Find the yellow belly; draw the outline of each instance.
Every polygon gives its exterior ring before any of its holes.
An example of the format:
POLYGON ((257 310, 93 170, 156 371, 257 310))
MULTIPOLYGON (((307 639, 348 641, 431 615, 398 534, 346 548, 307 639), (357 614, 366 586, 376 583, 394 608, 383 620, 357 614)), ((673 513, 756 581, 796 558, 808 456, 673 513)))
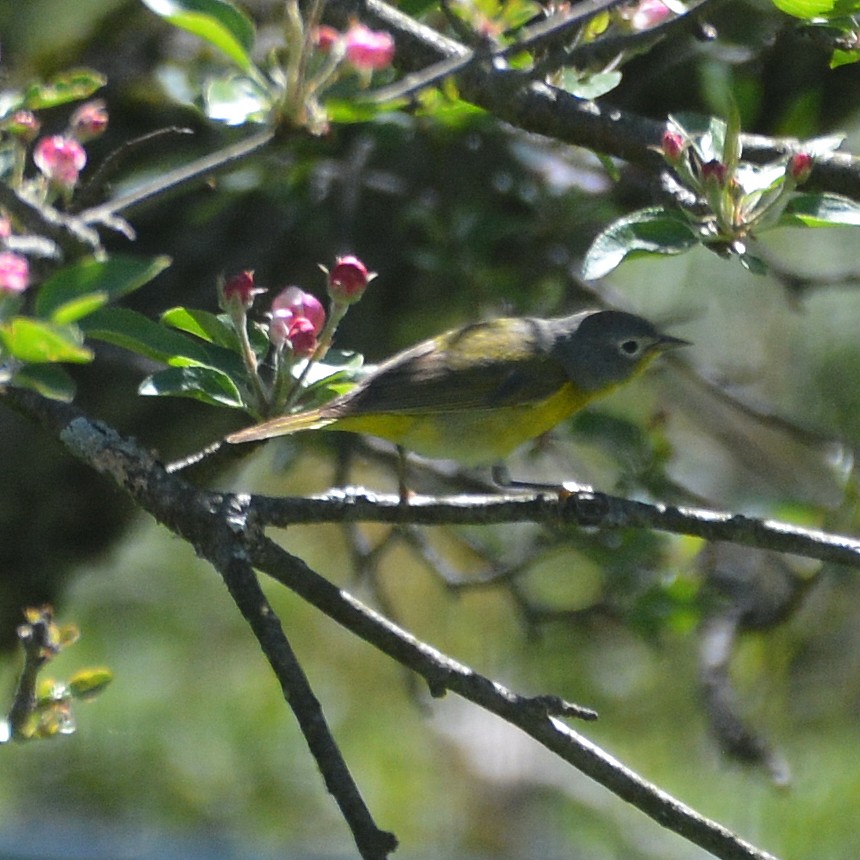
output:
POLYGON ((569 382, 542 403, 452 412, 440 412, 416 414, 387 413, 341 417, 325 429, 367 433, 393 442, 424 456, 437 459, 454 459, 466 465, 490 464, 502 460, 521 444, 542 434, 586 405, 594 395, 576 389, 569 382))

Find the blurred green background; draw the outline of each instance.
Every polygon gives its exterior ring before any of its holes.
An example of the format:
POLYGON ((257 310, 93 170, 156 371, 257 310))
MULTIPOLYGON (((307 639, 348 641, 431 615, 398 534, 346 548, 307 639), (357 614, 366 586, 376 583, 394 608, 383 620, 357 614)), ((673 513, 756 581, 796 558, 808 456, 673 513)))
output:
MULTIPOLYGON (((757 623, 739 639, 730 670, 742 715, 789 764, 790 785, 777 788, 763 766, 744 766, 722 752, 712 734, 699 680, 702 623, 746 598, 760 609, 774 580, 748 552, 755 588, 720 585, 702 571, 699 541, 640 533, 553 533, 530 527, 428 531, 426 537, 452 570, 476 581, 490 562, 531 561, 514 585, 451 587, 404 543, 395 541, 372 574, 355 575, 348 534, 337 526, 293 528, 278 536, 291 551, 440 650, 524 694, 554 693, 600 710, 585 734, 662 788, 781 858, 855 860, 860 779, 860 589, 854 571, 797 567, 816 581, 783 623, 757 623)), ((60 620, 79 624, 83 638, 51 667, 58 678, 92 664, 111 666, 116 681, 97 701, 77 707, 77 734, 50 742, 0 747, 0 858, 347 857, 355 849, 255 642, 212 569, 20 419, 0 414, 0 454, 9 473, 0 505, 3 639, 9 643, 23 602, 54 601, 60 620)), ((338 344, 376 359, 451 325, 496 313, 560 314, 595 300, 574 274, 590 240, 613 216, 650 201, 649 178, 626 168, 615 186, 592 155, 523 135, 481 113, 452 109, 442 117, 396 115, 278 147, 209 184, 133 215, 139 253, 169 253, 175 264, 133 301, 152 316, 178 303, 214 310, 216 276, 251 267, 272 290, 293 282, 322 295, 320 264, 350 250, 380 274, 339 331, 338 344)), ((852 453, 860 437, 860 306, 857 232, 787 230, 768 235, 760 251, 782 271, 816 279, 803 290, 789 277, 757 277, 703 250, 675 259, 629 262, 597 289, 604 299, 643 314, 696 345, 513 459, 515 477, 569 476, 607 490, 711 505, 856 534, 852 453), (697 373, 744 400, 748 412, 703 386, 697 373), (765 413, 803 427, 800 434, 765 413)), ((378 824, 398 834, 400 857, 686 859, 706 856, 553 758, 515 730, 452 696, 434 701, 395 665, 278 586, 266 586, 378 824)), ((804 135, 844 129, 851 152, 860 150, 860 75, 852 66, 829 71, 825 53, 793 35, 789 20, 758 3, 729 2, 713 14, 720 38, 707 44, 687 35, 640 58, 610 102, 659 119, 677 110, 714 111, 734 91, 750 132, 804 135)), ((0 38, 5 86, 80 64, 105 72, 112 129, 91 151, 94 162, 130 137, 175 123, 195 130, 146 154, 139 169, 156 171, 217 148, 243 132, 211 128, 193 106, 171 101, 160 87, 179 66, 216 64, 193 38, 171 31, 137 2, 0 1, 0 38)), ((238 421, 193 402, 146 401, 134 393, 147 368, 107 349, 95 366, 79 372, 82 405, 170 458, 195 450, 238 421)), ((351 454, 347 438, 310 436, 267 446, 218 486, 295 496, 331 486, 338 457, 352 456, 351 482, 391 490, 395 475, 363 448, 351 454)), ((0 659, 0 687, 11 697, 19 657, 10 649, 0 659)), ((261 25, 274 19, 279 3, 248 3, 261 25)), ((365 540, 385 541, 386 527, 361 528, 365 540)), ((63 128, 65 112, 45 117, 48 130, 63 128)))

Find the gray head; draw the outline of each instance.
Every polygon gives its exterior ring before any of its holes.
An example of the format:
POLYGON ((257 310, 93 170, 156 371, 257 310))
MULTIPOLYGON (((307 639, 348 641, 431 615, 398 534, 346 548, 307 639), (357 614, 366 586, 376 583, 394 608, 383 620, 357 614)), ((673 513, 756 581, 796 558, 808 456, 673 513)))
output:
POLYGON ((638 316, 620 311, 607 310, 586 312, 565 318, 551 321, 552 343, 550 354, 563 365, 571 382, 589 393, 617 385, 638 374, 659 354, 668 349, 684 345, 689 342, 660 333, 650 322, 638 316))

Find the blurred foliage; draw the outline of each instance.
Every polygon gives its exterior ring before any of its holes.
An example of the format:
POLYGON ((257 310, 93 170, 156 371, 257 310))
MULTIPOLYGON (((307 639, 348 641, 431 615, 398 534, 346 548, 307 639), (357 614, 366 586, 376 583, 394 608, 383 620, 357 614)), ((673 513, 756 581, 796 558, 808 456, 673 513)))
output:
MULTIPOLYGON (((40 855, 159 856, 351 855, 351 842, 260 653, 212 572, 151 523, 135 521, 120 495, 42 443, 23 422, 3 412, 0 421, 6 492, 0 505, 0 623, 7 643, 21 619, 20 607, 54 599, 84 632, 74 660, 112 666, 116 679, 96 705, 80 711, 77 734, 56 744, 5 746, 0 792, 0 857, 13 857, 26 842, 40 855)), ((776 791, 764 773, 729 762, 709 736, 697 689, 697 625, 715 597, 695 563, 699 542, 649 534, 547 534, 536 528, 434 530, 427 539, 462 578, 481 578, 491 560, 533 562, 507 585, 446 584, 403 542, 394 542, 375 571, 353 579, 345 535, 337 527, 293 528, 282 537, 289 550, 369 602, 384 600, 400 623, 456 658, 524 693, 553 692, 599 709, 602 719, 587 734, 666 789, 780 856, 853 860, 860 773, 853 765, 860 691, 858 581, 854 573, 824 568, 795 614, 779 628, 745 632, 731 672, 746 717, 780 750, 794 773, 790 791, 776 791)), ((358 253, 381 275, 339 331, 338 345, 378 358, 448 326, 499 312, 551 314, 594 301, 575 274, 591 240, 610 219, 651 201, 649 178, 626 166, 615 186, 593 156, 517 133, 482 113, 452 108, 439 116, 401 113, 340 127, 318 140, 296 139, 164 204, 134 212, 137 243, 114 237, 110 249, 173 258, 173 266, 124 303, 153 317, 180 303, 215 311, 217 276, 252 268, 263 285, 323 290, 317 264, 345 251, 358 253)), ((771 234, 757 251, 780 267, 757 278, 699 248, 680 259, 625 263, 600 290, 695 342, 691 363, 751 405, 747 413, 708 395, 677 365, 665 366, 515 458, 514 477, 572 476, 609 491, 646 492, 670 501, 694 500, 857 533, 857 505, 841 491, 860 432, 856 409, 860 312, 856 237, 786 229, 771 234), (809 433, 792 435, 766 413, 796 422, 809 433)), ((689 858, 702 856, 506 728, 453 698, 430 702, 393 665, 279 588, 268 589, 380 826, 397 831, 404 856, 689 858)), ((858 150, 858 65, 829 69, 831 53, 762 3, 728 2, 709 17, 719 39, 683 32, 631 62, 609 101, 655 118, 681 110, 722 113, 732 92, 747 131, 805 136, 843 129, 858 150)), ((3 67, 13 84, 81 64, 106 74, 112 127, 93 147, 96 161, 133 136, 173 124, 193 129, 144 152, 134 169, 152 175, 234 140, 241 132, 213 128, 193 106, 168 100, 160 87, 176 64, 218 65, 210 52, 129 0, 0 0, 3 67)), ((93 367, 74 370, 83 406, 172 459, 219 437, 235 423, 203 404, 138 399, 135 385, 152 367, 105 347, 93 367)), ((345 440, 306 438, 268 447, 234 480, 237 488, 294 494, 325 489, 335 478, 331 455, 345 440)), ((392 488, 394 475, 359 455, 350 480, 392 488)), ((245 3, 265 29, 277 2, 245 3)), ((10 654, 0 676, 11 691, 17 667, 10 654)), ((361 530, 370 542, 384 540, 387 529, 361 530)), ((67 118, 59 109, 47 119, 60 129, 67 118)))

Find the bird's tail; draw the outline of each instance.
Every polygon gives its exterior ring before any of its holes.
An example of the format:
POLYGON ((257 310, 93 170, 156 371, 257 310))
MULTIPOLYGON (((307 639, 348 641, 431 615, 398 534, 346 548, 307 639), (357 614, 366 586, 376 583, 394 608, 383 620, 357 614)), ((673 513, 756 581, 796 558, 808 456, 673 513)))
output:
POLYGON ((226 437, 227 443, 236 444, 263 440, 300 431, 318 429, 328 425, 337 419, 324 416, 319 408, 308 411, 277 417, 231 434, 226 437))

